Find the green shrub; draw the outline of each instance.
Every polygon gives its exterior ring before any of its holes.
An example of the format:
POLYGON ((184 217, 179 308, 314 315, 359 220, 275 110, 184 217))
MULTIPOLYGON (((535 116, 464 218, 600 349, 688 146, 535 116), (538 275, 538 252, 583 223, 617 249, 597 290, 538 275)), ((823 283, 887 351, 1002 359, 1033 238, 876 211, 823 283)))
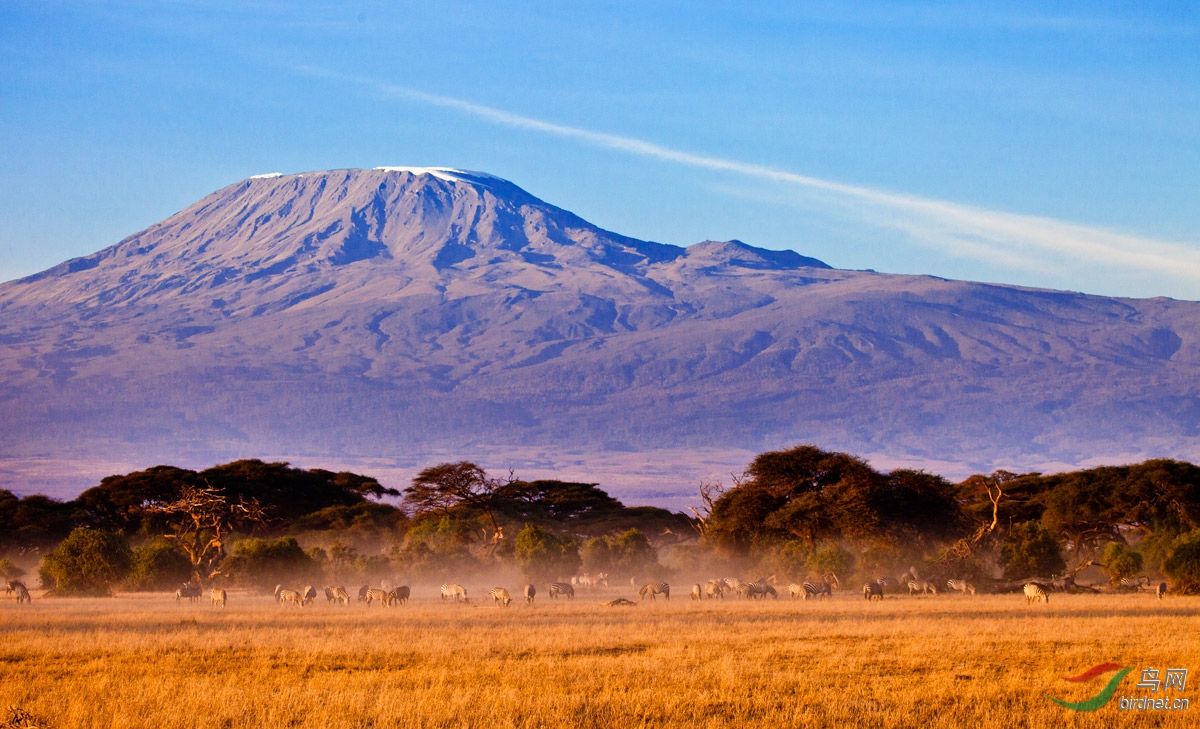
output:
POLYGON ((132 552, 121 537, 114 533, 96 529, 77 528, 56 548, 45 557, 41 571, 43 584, 52 588, 52 593, 57 596, 105 596, 111 594, 113 586, 121 582, 128 574, 132 565, 132 552))
POLYGON ((1163 563, 1163 572, 1175 582, 1176 589, 1181 591, 1186 589, 1200 587, 1200 530, 1196 530, 1177 539, 1170 554, 1163 563))
POLYGON ((187 558, 171 543, 164 539, 160 539, 145 543, 132 551, 132 568, 125 583, 129 589, 139 591, 172 590, 192 578, 192 566, 187 558))
POLYGON ((1010 529, 1001 547, 1000 556, 1005 579, 1022 579, 1039 576, 1046 577, 1062 573, 1066 566, 1061 554, 1061 546, 1051 533, 1037 520, 1018 523, 1010 529))
POLYGON ((223 573, 229 576, 235 584, 268 591, 278 584, 298 586, 305 582, 320 581, 320 567, 300 546, 295 537, 283 537, 272 540, 253 538, 243 539, 235 544, 233 554, 226 559, 222 566, 223 573))
POLYGON ((1101 561, 1101 569, 1110 576, 1110 583, 1117 584, 1121 578, 1131 578, 1141 572, 1143 565, 1143 555, 1120 542, 1109 542, 1103 551, 1101 561))
POLYGON ((574 539, 558 537, 551 532, 535 525, 527 524, 517 536, 514 555, 516 562, 526 577, 535 580, 551 580, 575 574, 581 564, 578 545, 574 539))

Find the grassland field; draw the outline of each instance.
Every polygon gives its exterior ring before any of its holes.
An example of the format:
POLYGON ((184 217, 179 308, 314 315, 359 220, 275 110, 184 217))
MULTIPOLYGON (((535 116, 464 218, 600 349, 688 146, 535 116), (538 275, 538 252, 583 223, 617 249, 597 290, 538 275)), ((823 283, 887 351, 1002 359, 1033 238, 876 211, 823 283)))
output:
POLYGON ((825 601, 659 600, 630 607, 602 607, 600 602, 624 594, 616 589, 555 602, 540 595, 534 606, 443 603, 429 586, 414 590, 414 601, 403 607, 328 606, 285 607, 262 595, 232 591, 226 610, 158 594, 86 599, 44 598, 35 592, 32 606, 0 601, 0 708, 19 706, 50 727, 725 727, 1200 727, 1200 599, 1145 595, 1052 595, 1049 604, 1028 605, 1022 595, 892 597, 872 604, 847 591, 825 601), (1164 695, 1190 699, 1185 711, 1121 711, 1117 699, 1095 712, 1072 712, 1049 701, 1047 693, 1071 702, 1090 698, 1113 674, 1076 684, 1062 680, 1106 661, 1133 667, 1116 696, 1164 696, 1135 687, 1143 668, 1189 668, 1186 689, 1164 695))

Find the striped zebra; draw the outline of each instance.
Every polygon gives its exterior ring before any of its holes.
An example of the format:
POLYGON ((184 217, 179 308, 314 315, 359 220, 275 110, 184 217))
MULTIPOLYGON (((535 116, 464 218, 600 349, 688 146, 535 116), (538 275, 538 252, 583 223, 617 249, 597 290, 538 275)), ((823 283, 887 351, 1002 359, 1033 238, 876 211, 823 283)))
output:
POLYGON ((441 598, 444 602, 447 598, 452 598, 456 603, 464 601, 467 597, 467 593, 464 587, 458 584, 443 584, 441 588, 441 598))
POLYGON ((811 598, 832 598, 832 587, 831 582, 823 581, 819 584, 810 581, 806 581, 801 586, 803 593, 803 599, 807 600, 811 598))
POLYGON ((949 579, 946 584, 949 591, 954 592, 960 592, 966 595, 976 595, 977 593, 976 587, 970 582, 966 580, 949 579))
POLYGON ((1119 581, 1119 586, 1122 591, 1140 591, 1144 586, 1149 588, 1150 582, 1148 577, 1143 576, 1135 578, 1121 578, 1119 581))
POLYGON ((191 602, 195 603, 199 599, 202 594, 202 588, 198 585, 194 585, 190 582, 184 582, 176 592, 175 596, 177 602, 183 599, 187 599, 191 602))
POLYGON ((361 602, 365 602, 367 593, 369 589, 372 589, 367 585, 363 585, 359 590, 357 596, 357 601, 361 602))
POLYGON ((387 592, 387 605, 390 606, 394 604, 406 605, 410 599, 411 591, 410 587, 406 585, 400 585, 387 592))
POLYGON ((502 587, 497 587, 492 589, 489 593, 497 606, 508 607, 511 602, 511 596, 508 590, 502 587))
POLYGON ((326 588, 332 595, 330 602, 349 606, 350 596, 347 590, 341 586, 336 586, 332 588, 326 588))
POLYGON ((748 597, 755 599, 763 599, 769 595, 774 598, 778 597, 777 591, 772 585, 759 582, 749 583, 747 590, 748 597))
POLYGON ((711 599, 723 599, 726 589, 726 585, 722 580, 712 579, 707 582, 705 586, 705 594, 711 599))
POLYGON ((938 589, 936 583, 931 581, 916 579, 911 579, 907 584, 910 596, 916 594, 925 594, 923 593, 938 594, 938 589))
POLYGON ((303 607, 303 596, 299 591, 291 589, 283 588, 280 586, 276 588, 275 598, 280 605, 291 604, 297 607, 303 607))
POLYGON ((1161 600, 1166 593, 1168 588, 1167 583, 1163 582, 1157 586, 1156 591, 1156 596, 1161 600))
POLYGON ((645 596, 650 596, 655 601, 658 594, 662 594, 669 601, 670 588, 669 584, 665 582, 659 583, 649 583, 643 586, 639 591, 640 600, 644 600, 645 596))
POLYGON ((790 583, 788 586, 789 593, 792 599, 799 598, 805 594, 802 584, 796 583, 790 583))
POLYGON ((549 585, 548 594, 551 599, 557 599, 557 595, 564 595, 567 599, 572 599, 576 596, 573 586, 566 582, 554 582, 549 585))
POLYGON ((1039 601, 1048 604, 1049 597, 1047 589, 1042 584, 1031 582, 1024 585, 1023 590, 1027 603, 1031 604, 1039 601))
POLYGON ((871 601, 882 601, 884 598, 883 588, 876 582, 872 582, 864 584, 863 591, 864 599, 871 601))
POLYGON ((225 608, 227 604, 227 594, 225 590, 217 587, 213 587, 210 592, 211 606, 215 607, 219 605, 221 608, 225 608))
POLYGON ((315 600, 317 596, 316 589, 311 585, 307 585, 302 592, 302 604, 307 605, 312 604, 315 600))
POLYGON ((530 605, 534 604, 535 597, 537 593, 536 587, 532 584, 525 584, 523 592, 526 603, 530 605))
POLYGON ((886 593, 887 589, 898 584, 896 579, 886 576, 881 576, 876 579, 876 582, 884 593, 886 593))
POLYGON ((691 600, 701 600, 703 595, 701 586, 698 582, 692 585, 690 596, 691 600))
POLYGON ((747 595, 749 585, 738 578, 725 578, 724 582, 727 588, 740 598, 746 597, 747 595))
POLYGON ((27 588, 22 582, 15 580, 11 580, 6 583, 6 596, 15 593, 17 604, 31 604, 31 597, 27 588))
POLYGON ((372 602, 378 601, 383 608, 389 606, 389 592, 379 588, 368 588, 365 597, 366 606, 369 608, 372 602))

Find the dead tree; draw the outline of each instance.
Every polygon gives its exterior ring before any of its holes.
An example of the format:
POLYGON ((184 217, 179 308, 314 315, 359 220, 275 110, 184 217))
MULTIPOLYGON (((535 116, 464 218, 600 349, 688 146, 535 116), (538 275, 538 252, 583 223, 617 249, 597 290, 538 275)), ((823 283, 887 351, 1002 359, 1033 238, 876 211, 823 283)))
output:
POLYGON ((143 506, 146 510, 168 515, 169 532, 163 536, 178 545, 190 561, 194 578, 202 584, 220 574, 219 567, 225 556, 224 541, 233 530, 242 526, 264 521, 264 510, 257 500, 240 497, 232 502, 222 491, 211 486, 203 487, 183 486, 177 499, 165 502, 152 502, 143 506))

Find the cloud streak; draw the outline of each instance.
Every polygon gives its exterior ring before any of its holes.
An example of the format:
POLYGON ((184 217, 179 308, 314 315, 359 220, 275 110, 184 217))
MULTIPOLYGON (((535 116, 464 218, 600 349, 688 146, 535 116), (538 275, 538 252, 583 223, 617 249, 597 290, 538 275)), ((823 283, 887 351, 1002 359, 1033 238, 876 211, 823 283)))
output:
POLYGON ((901 231, 917 243, 956 255, 1029 270, 1045 270, 1048 256, 1181 279, 1200 284, 1200 249, 1183 243, 1160 240, 1043 217, 1010 213, 837 182, 757 164, 687 152, 639 139, 553 123, 448 96, 433 94, 372 79, 305 66, 298 69, 308 75, 361 85, 387 97, 455 111, 497 125, 540 133, 639 156, 712 171, 732 173, 828 196, 851 208, 851 213, 874 224, 901 231))

